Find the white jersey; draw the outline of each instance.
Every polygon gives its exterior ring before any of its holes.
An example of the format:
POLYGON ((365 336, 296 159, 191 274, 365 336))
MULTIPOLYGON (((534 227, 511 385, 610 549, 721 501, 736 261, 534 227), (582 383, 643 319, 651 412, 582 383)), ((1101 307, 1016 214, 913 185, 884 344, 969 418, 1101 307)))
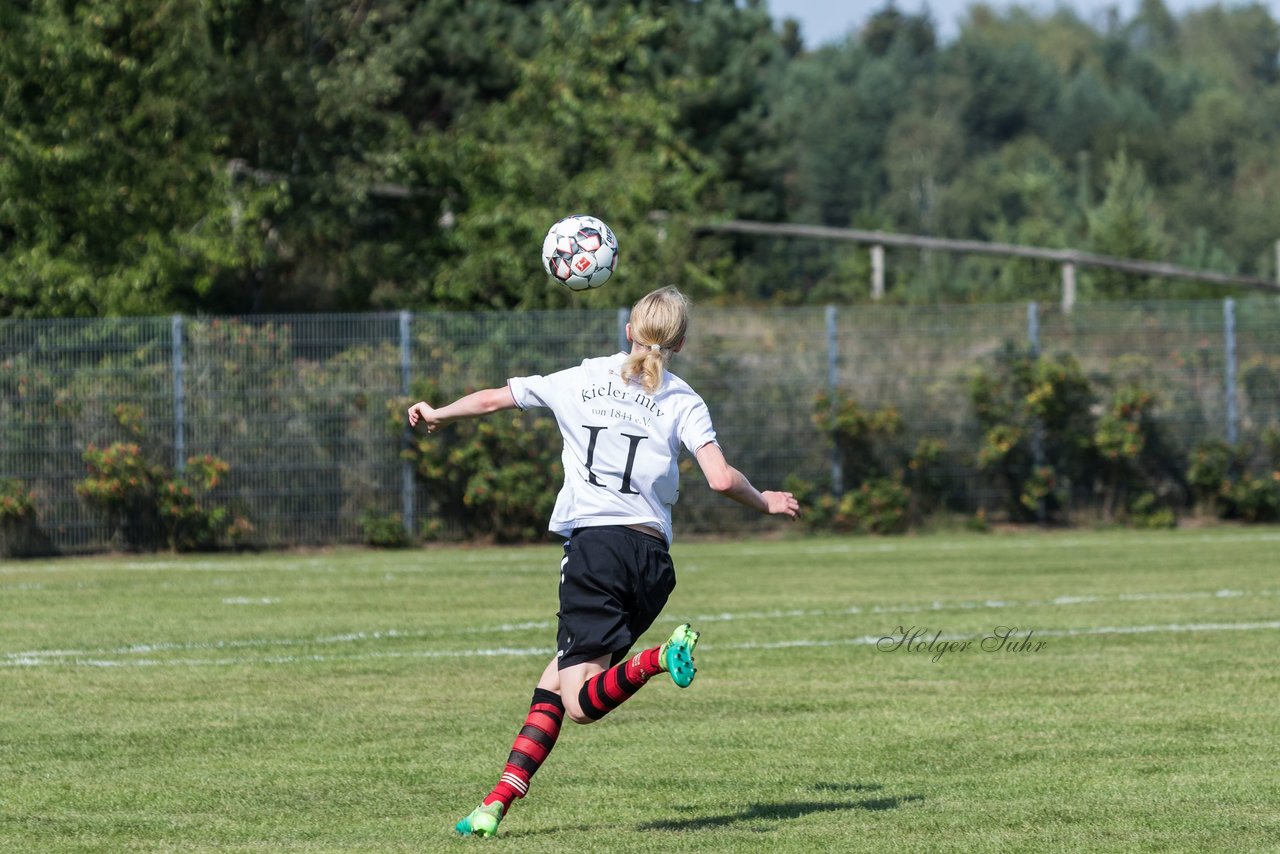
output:
POLYGON ((625 382, 620 374, 628 355, 622 354, 584 360, 581 365, 546 376, 512 377, 507 384, 519 408, 548 407, 553 411, 563 438, 564 479, 548 529, 567 537, 576 527, 645 524, 661 529, 669 544, 673 538, 671 511, 679 496, 678 458, 681 444, 692 453, 716 439, 707 405, 687 383, 667 371, 661 386, 652 396, 645 393, 639 382, 625 382))

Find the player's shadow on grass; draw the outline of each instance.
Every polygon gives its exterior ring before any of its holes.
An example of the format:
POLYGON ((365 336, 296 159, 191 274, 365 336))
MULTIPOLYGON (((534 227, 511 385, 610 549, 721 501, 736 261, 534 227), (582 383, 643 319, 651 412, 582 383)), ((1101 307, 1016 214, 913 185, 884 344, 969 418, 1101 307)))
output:
MULTIPOLYGON (((642 830, 690 831, 715 829, 738 823, 757 820, 772 821, 782 821, 794 819, 817 813, 853 810, 882 811, 900 808, 909 803, 924 800, 922 795, 907 795, 870 798, 851 801, 792 801, 777 803, 756 803, 737 813, 683 820, 649 822, 638 826, 642 830)), ((877 784, 819 784, 813 787, 820 791, 875 791, 882 787, 877 784)))

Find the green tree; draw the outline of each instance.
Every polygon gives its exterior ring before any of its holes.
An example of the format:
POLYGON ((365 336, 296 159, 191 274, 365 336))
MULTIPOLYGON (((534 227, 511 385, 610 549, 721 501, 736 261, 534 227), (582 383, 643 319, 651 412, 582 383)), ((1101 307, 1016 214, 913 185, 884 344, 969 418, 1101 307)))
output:
POLYGON ((770 18, 761 0, 739 4, 730 0, 668 0, 637 4, 638 16, 660 23, 649 49, 652 58, 648 75, 652 87, 677 99, 678 112, 673 122, 682 139, 695 150, 716 162, 718 178, 717 198, 720 204, 742 218, 775 219, 782 215, 780 131, 769 115, 766 92, 788 63, 783 40, 772 30, 770 18))
MULTIPOLYGON (((931 116, 945 94, 933 86, 937 54, 932 25, 927 16, 903 15, 890 5, 874 14, 859 39, 840 47, 825 48, 787 65, 770 92, 771 110, 789 167, 784 178, 787 191, 787 217, 792 220, 834 226, 864 225, 891 226, 890 217, 880 205, 891 183, 886 163, 889 135, 899 114, 910 111, 919 116, 931 116)), ((939 125, 927 131, 935 138, 919 140, 922 147, 947 147, 938 135, 946 131, 939 125)), ((901 125, 898 132, 925 135, 918 125, 912 131, 901 125)))
POLYGON ((1130 39, 1135 43, 1157 54, 1168 54, 1175 50, 1180 34, 1180 28, 1177 19, 1171 14, 1163 0, 1141 0, 1137 13, 1130 25, 1130 39))
POLYGON ((962 78, 965 85, 960 104, 961 121, 970 135, 974 150, 992 147, 1028 132, 1041 133, 1055 106, 1061 83, 1056 69, 1030 45, 1024 42, 1003 44, 980 34, 965 32, 948 56, 954 73, 962 78))
POLYGON ((46 1, 6 5, 0 15, 0 77, 7 81, 0 94, 0 314, 79 315, 158 313, 169 308, 188 282, 201 280, 210 250, 199 229, 206 201, 223 183, 214 153, 220 132, 209 120, 204 97, 213 54, 197 0, 58 3, 46 1))
POLYGON ((1280 26, 1264 5, 1256 3, 1234 7, 1216 4, 1199 11, 1187 12, 1180 29, 1180 50, 1183 61, 1189 66, 1206 75, 1239 91, 1255 92, 1262 88, 1274 86, 1280 79, 1280 26))
MULTIPOLYGON (((844 42, 805 53, 792 23, 774 24, 763 0, 389 0, 375 4, 342 0, 20 1, 0 5, 0 314, 73 315, 184 312, 239 313, 412 307, 507 308, 566 304, 537 269, 536 249, 551 220, 587 208, 614 224, 624 242, 621 273, 609 293, 576 301, 619 300, 656 281, 678 279, 697 293, 726 301, 796 302, 864 298, 865 252, 810 242, 691 236, 695 224, 717 218, 746 218, 928 232, 942 236, 1070 245, 1126 255, 1174 260, 1266 275, 1274 273, 1276 141, 1280 136, 1280 25, 1263 5, 1215 6, 1174 16, 1163 0, 1144 0, 1128 21, 1117 12, 1099 27, 1070 11, 974 5, 953 42, 939 43, 931 19, 885 5, 844 42), (1123 160, 1130 175, 1120 182, 1105 164, 1123 160)), ((1035 266, 898 253, 891 267, 891 297, 918 300, 1004 298, 1043 278, 1035 266)), ((1139 296, 1132 282, 1101 275, 1095 296, 1139 296)), ((1212 292, 1179 285, 1178 296, 1212 292)))
POLYGON ((545 3, 447 0, 369 4, 330 0, 291 0, 278 4, 222 0, 210 15, 210 28, 219 50, 214 101, 216 122, 227 131, 223 157, 245 163, 235 191, 272 190, 274 203, 255 220, 256 263, 227 267, 208 300, 230 311, 261 311, 363 309, 396 301, 400 283, 422 277, 440 252, 442 215, 447 211, 448 180, 424 168, 420 152, 469 110, 506 97, 516 83, 518 59, 537 47, 534 12, 545 3))
MULTIPOLYGON (((1164 230, 1164 219, 1141 165, 1132 161, 1122 152, 1105 166, 1107 188, 1105 198, 1087 214, 1088 242, 1092 252, 1113 257, 1158 260, 1163 259, 1168 249, 1168 240, 1164 230)), ((1158 294, 1150 290, 1144 277, 1118 271, 1099 269, 1089 273, 1087 279, 1094 293, 1105 297, 1126 299, 1158 294)))
POLYGON ((937 228, 938 208, 943 189, 958 169, 963 152, 964 139, 959 126, 953 117, 941 111, 924 114, 912 111, 898 115, 886 134, 886 166, 889 194, 885 204, 892 213, 894 221, 907 230, 933 234, 937 228))
POLYGON ((573 299, 580 304, 602 300, 611 305, 652 288, 655 283, 698 276, 690 265, 693 241, 677 238, 709 203, 715 187, 715 164, 688 145, 676 130, 676 106, 685 87, 700 86, 700 81, 659 80, 657 88, 644 85, 655 44, 660 40, 663 23, 634 13, 604 15, 587 3, 573 3, 566 11, 544 17, 545 45, 520 67, 520 81, 507 100, 466 115, 424 151, 431 172, 453 176, 449 189, 456 213, 435 270, 406 296, 412 304, 457 307, 534 308, 567 304, 569 293, 550 284, 537 255, 545 230, 562 215, 577 211, 597 214, 614 228, 621 242, 619 272, 607 295, 585 294, 573 299), (577 45, 566 54, 563 44, 577 45))

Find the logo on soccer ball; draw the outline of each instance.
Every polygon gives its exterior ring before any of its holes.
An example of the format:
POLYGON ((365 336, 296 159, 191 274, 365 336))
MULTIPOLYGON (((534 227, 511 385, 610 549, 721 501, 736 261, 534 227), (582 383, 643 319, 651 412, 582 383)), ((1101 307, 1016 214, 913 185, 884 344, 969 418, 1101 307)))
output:
POLYGON ((585 255, 579 255, 574 261, 572 266, 579 273, 583 273, 592 266, 593 260, 585 255))

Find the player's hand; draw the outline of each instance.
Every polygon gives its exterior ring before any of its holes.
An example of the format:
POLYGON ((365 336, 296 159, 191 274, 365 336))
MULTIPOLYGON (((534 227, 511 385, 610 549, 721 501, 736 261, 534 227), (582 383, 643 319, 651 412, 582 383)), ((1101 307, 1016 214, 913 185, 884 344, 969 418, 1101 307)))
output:
POLYGON ((435 409, 425 402, 417 402, 408 409, 408 422, 410 427, 416 427, 420 421, 425 425, 428 433, 434 432, 441 424, 435 409))
POLYGON ((761 493, 767 504, 768 508, 767 512, 771 515, 785 515, 794 519, 799 515, 799 503, 791 492, 773 491, 764 491, 761 493))

